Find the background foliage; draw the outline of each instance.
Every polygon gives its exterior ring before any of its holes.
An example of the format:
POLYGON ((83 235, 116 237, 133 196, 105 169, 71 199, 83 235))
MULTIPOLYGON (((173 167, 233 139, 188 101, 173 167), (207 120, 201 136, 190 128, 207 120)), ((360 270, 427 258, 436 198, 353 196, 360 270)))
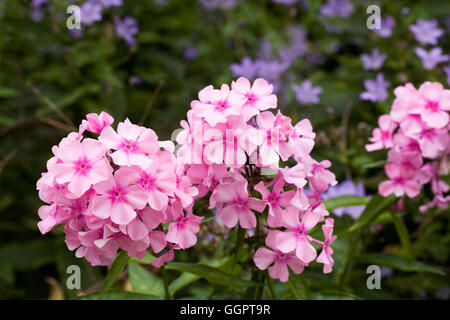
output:
MULTIPOLYGON (((318 134, 314 157, 331 159, 338 180, 350 179, 363 182, 368 194, 375 195, 378 183, 384 179, 383 164, 384 152, 366 153, 363 147, 379 115, 388 111, 393 98, 392 89, 408 80, 416 85, 427 80, 446 82, 445 73, 439 68, 427 72, 413 50, 417 45, 407 27, 418 18, 438 18, 442 28, 450 16, 450 3, 443 1, 378 1, 382 8, 382 15, 391 15, 397 20, 392 37, 382 38, 366 28, 366 7, 373 2, 357 1, 353 15, 344 19, 323 17, 318 10, 324 1, 309 1, 287 6, 269 1, 247 0, 230 9, 208 10, 198 1, 127 1, 122 7, 105 9, 102 21, 84 27, 82 37, 70 36, 65 25, 67 1, 52 1, 41 22, 30 18, 30 0, 0 0, 0 298, 72 298, 81 292, 66 289, 66 266, 77 263, 82 269, 82 293, 99 291, 107 268, 91 267, 67 250, 59 227, 44 237, 37 228, 39 201, 35 184, 51 154, 51 149, 73 126, 64 117, 77 126, 86 113, 105 110, 119 120, 129 117, 131 121, 153 128, 162 140, 169 139, 200 89, 209 84, 217 85, 235 79, 229 67, 246 56, 255 58, 260 53, 262 39, 270 40, 273 54, 290 43, 288 29, 293 26, 302 26, 307 33, 306 54, 296 60, 280 78, 279 97, 281 110, 295 121, 308 116, 318 134), (360 56, 376 47, 388 56, 383 68, 384 77, 390 82, 388 101, 374 103, 360 100, 359 95, 364 89, 363 80, 375 77, 376 71, 363 71, 360 56), (138 22, 137 46, 131 48, 114 34, 114 16, 133 16, 138 22), (297 102, 290 85, 308 79, 323 89, 318 105, 303 105, 297 102), (186 49, 195 47, 196 56, 187 58, 186 49), (329 32, 329 26, 340 28, 340 33, 329 32)), ((283 299, 302 298, 328 299, 381 298, 448 298, 449 273, 449 212, 435 210, 422 215, 417 209, 427 195, 405 202, 406 208, 401 212, 391 211, 389 202, 379 205, 356 222, 346 215, 336 220, 338 239, 334 244, 336 264, 331 274, 323 275, 318 264, 286 285, 274 280, 262 297, 283 299), (370 263, 385 266, 381 290, 368 290, 366 268, 370 263)), ((176 298, 251 298, 251 291, 245 289, 250 283, 236 281, 243 266, 251 265, 249 250, 244 248, 227 260, 237 237, 235 229, 226 237, 217 222, 211 218, 202 228, 198 245, 186 252, 178 252, 174 263, 166 267, 170 294, 176 298)), ((149 267, 147 261, 131 261, 103 298, 161 298, 165 296, 162 272, 149 267)), ((445 53, 450 53, 449 29, 439 42, 445 53)))

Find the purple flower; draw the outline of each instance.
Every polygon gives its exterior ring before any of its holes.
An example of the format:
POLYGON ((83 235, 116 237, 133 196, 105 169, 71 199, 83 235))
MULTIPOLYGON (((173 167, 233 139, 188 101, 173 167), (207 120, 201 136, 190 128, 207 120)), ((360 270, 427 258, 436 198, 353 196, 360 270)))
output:
POLYGON ((191 60, 195 59, 198 55, 198 51, 196 47, 193 45, 189 45, 185 47, 183 55, 186 60, 191 60))
MULTIPOLYGON (((322 194, 322 199, 324 200, 340 196, 349 195, 365 196, 365 190, 361 181, 357 184, 350 180, 347 180, 335 186, 330 186, 326 192, 322 194)), ((365 208, 364 204, 359 206, 355 206, 341 207, 333 210, 333 214, 340 217, 344 214, 349 214, 352 218, 357 219, 361 215, 365 208)))
POLYGON ((136 42, 133 36, 138 33, 138 26, 137 22, 134 18, 130 17, 125 17, 122 19, 116 18, 115 21, 115 31, 117 36, 125 40, 129 46, 133 46, 137 43, 136 42))
POLYGON ((289 64, 283 61, 280 61, 276 59, 272 59, 270 60, 257 60, 256 62, 258 65, 258 76, 264 78, 270 82, 276 87, 275 83, 280 79, 281 74, 287 70, 289 66, 289 64))
POLYGON ((442 55, 442 48, 438 47, 433 48, 429 51, 427 51, 421 47, 417 47, 415 50, 416 55, 421 58, 422 62, 423 65, 426 70, 431 70, 435 68, 437 64, 441 63, 442 62, 449 61, 450 57, 449 55, 442 55))
POLYGON ((354 10, 354 6, 350 0, 328 0, 326 4, 322 5, 320 9, 321 14, 328 17, 333 17, 338 16, 342 18, 346 18, 352 14, 354 10))
POLYGON ((199 1, 203 6, 206 10, 212 10, 220 8, 225 9, 229 9, 233 8, 236 4, 236 1, 234 0, 199 0, 199 1))
POLYGON ((286 5, 291 5, 296 3, 300 1, 301 0, 272 0, 273 2, 286 5))
POLYGON ((381 19, 381 29, 374 29, 373 31, 376 33, 381 37, 386 38, 390 37, 392 34, 392 29, 395 25, 395 21, 393 17, 389 16, 388 15, 385 19, 381 19))
POLYGON ((371 79, 364 80, 364 85, 367 91, 360 93, 360 99, 364 100, 368 100, 373 102, 380 101, 382 102, 386 100, 388 96, 387 88, 390 84, 390 82, 386 81, 382 73, 378 73, 376 80, 369 80, 371 79))
POLYGON ((103 7, 118 6, 122 6, 123 2, 122 0, 100 0, 101 3, 103 7))
POLYGON ((103 20, 102 19, 102 4, 99 2, 95 0, 89 0, 84 3, 80 6, 81 21, 83 24, 90 25, 97 21, 103 20))
POLYGON ((436 291, 434 296, 436 299, 443 300, 449 300, 450 296, 450 287, 448 286, 445 286, 441 287, 436 291))
POLYGON ((299 57, 303 56, 306 51, 306 32, 301 26, 296 26, 289 29, 288 32, 291 37, 291 46, 284 48, 279 51, 279 55, 282 61, 290 65, 294 61, 299 57))
POLYGON ((249 79, 254 79, 257 75, 259 67, 259 63, 258 60, 254 61, 250 58, 246 56, 242 60, 240 64, 235 63, 230 66, 230 68, 234 76, 237 77, 243 76, 249 79))
POLYGON ((129 78, 129 83, 132 85, 140 85, 142 84, 142 80, 139 76, 135 75, 134 75, 130 77, 129 78))
POLYGON ((443 68, 443 69, 447 76, 447 83, 450 87, 450 65, 447 66, 443 68))
POLYGON ((296 84, 292 84, 292 88, 295 93, 295 96, 297 100, 301 103, 305 104, 312 103, 316 104, 320 102, 318 95, 322 92, 322 88, 320 87, 313 87, 311 81, 307 80, 305 80, 300 86, 296 84))
POLYGON ((364 64, 363 69, 366 70, 378 70, 382 67, 387 56, 386 54, 382 54, 380 53, 378 48, 374 48, 369 56, 369 54, 362 54, 361 56, 361 60, 362 60, 364 64))
POLYGON ((436 19, 430 20, 424 20, 418 19, 415 24, 410 26, 410 30, 414 33, 415 38, 419 43, 423 45, 427 44, 436 45, 439 37, 440 37, 444 34, 443 30, 438 27, 438 23, 436 19))
POLYGON ((33 0, 30 5, 31 11, 31 17, 34 21, 38 22, 42 20, 44 15, 44 7, 48 2, 48 0, 33 0))

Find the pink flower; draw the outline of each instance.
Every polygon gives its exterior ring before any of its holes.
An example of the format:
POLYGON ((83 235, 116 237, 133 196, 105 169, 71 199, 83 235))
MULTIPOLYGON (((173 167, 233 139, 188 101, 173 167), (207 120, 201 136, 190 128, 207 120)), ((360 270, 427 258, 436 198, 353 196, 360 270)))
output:
POLYGON ((89 189, 92 185, 107 179, 112 170, 105 157, 106 149, 101 143, 93 139, 85 139, 81 142, 75 140, 71 140, 66 145, 60 146, 57 152, 57 156, 62 162, 55 164, 54 169, 54 174, 56 182, 60 184, 68 183, 68 190, 78 198, 89 189))
POLYGON ((203 89, 199 95, 200 101, 192 101, 191 106, 197 116, 203 117, 208 124, 215 127, 217 123, 225 123, 228 117, 232 115, 238 116, 241 112, 242 107, 246 101, 245 96, 234 91, 230 91, 229 85, 223 84, 220 90, 218 89, 214 89, 210 86, 203 89))
POLYGON ((141 178, 136 182, 148 193, 147 200, 149 205, 156 210, 162 210, 166 209, 169 201, 169 196, 173 196, 176 189, 176 183, 175 166, 173 163, 171 170, 161 170, 162 165, 161 160, 166 160, 155 157, 148 168, 144 170, 137 168, 141 178))
POLYGON ((449 116, 448 111, 450 111, 450 90, 444 90, 442 85, 439 83, 434 82, 434 83, 427 81, 420 86, 418 92, 422 97, 424 101, 424 107, 422 112, 420 113, 423 119, 429 127, 434 128, 442 128, 446 126, 449 122, 449 116))
POLYGON ((169 230, 166 236, 166 240, 173 243, 179 245, 180 249, 185 249, 191 247, 195 245, 197 241, 196 233, 198 233, 200 229, 200 225, 203 217, 192 215, 194 214, 189 214, 185 216, 182 209, 179 204, 178 207, 173 209, 175 213, 176 211, 176 216, 174 216, 175 221, 169 225, 169 230))
POLYGON ((86 131, 87 130, 93 133, 100 133, 105 127, 113 125, 114 119, 112 116, 107 113, 103 111, 99 115, 94 113, 90 113, 86 115, 87 123, 86 131))
POLYGON ((257 191, 262 195, 262 200, 267 202, 269 206, 268 224, 273 227, 280 227, 282 223, 282 219, 284 208, 288 207, 295 192, 291 191, 283 192, 283 187, 285 183, 283 179, 278 179, 273 186, 272 191, 269 191, 262 181, 257 184, 254 188, 257 191))
POLYGON ((137 171, 131 168, 123 167, 115 172, 114 176, 103 182, 96 184, 93 189, 100 195, 93 199, 90 209, 91 213, 101 219, 110 218, 112 222, 121 225, 128 225, 137 215, 135 209, 143 209, 148 200, 148 193, 140 186, 135 184, 140 177, 137 171))
POLYGON ((387 175, 391 180, 386 181, 382 182, 379 186, 379 192, 382 196, 386 197, 390 195, 390 194, 394 194, 398 197, 403 196, 405 193, 408 197, 412 198, 416 197, 420 192, 418 184, 411 172, 407 170, 399 164, 392 163, 386 165, 385 170, 387 175))
POLYGON ((266 205, 265 201, 249 197, 247 189, 247 180, 242 180, 231 183, 219 185, 215 191, 214 196, 217 202, 222 203, 223 207, 218 212, 219 217, 225 224, 229 228, 236 226, 238 222, 242 228, 248 229, 256 227, 257 222, 254 214, 251 209, 261 212, 263 211, 266 205))
POLYGON ((276 108, 277 104, 277 99, 276 95, 272 94, 273 86, 263 79, 259 78, 254 81, 252 86, 249 80, 244 77, 240 77, 235 81, 232 82, 232 90, 245 96, 246 100, 242 110, 244 116, 244 120, 247 121, 260 112, 271 108, 276 108))
POLYGON ((272 230, 267 236, 265 242, 267 246, 273 250, 273 251, 266 248, 259 248, 256 252, 253 259, 256 265, 259 269, 264 270, 271 266, 269 269, 269 274, 273 279, 278 279, 282 282, 286 282, 288 280, 289 276, 288 266, 294 273, 299 274, 303 272, 305 265, 304 263, 292 254, 294 252, 285 253, 277 249, 277 239, 281 232, 277 230, 272 230))
POLYGON ((393 132, 397 126, 388 115, 381 115, 378 121, 379 128, 375 128, 372 134, 373 136, 369 140, 373 143, 366 145, 366 150, 370 152, 376 150, 384 148, 389 148, 393 146, 392 137, 393 132))
POLYGON ((334 220, 331 218, 327 218, 324 225, 322 225, 322 228, 325 238, 321 252, 317 258, 316 261, 324 264, 323 273, 330 273, 334 264, 334 260, 332 259, 333 249, 329 245, 336 240, 337 236, 333 235, 334 220))
POLYGON ((111 158, 113 159, 114 163, 120 166, 131 166, 135 165, 140 167, 144 170, 151 164, 151 160, 148 155, 153 155, 159 150, 159 146, 156 135, 153 130, 144 128, 131 123, 127 118, 125 121, 118 124, 117 134, 109 125, 103 129, 98 139, 101 142, 110 149, 117 150, 111 153, 111 158))
POLYGON ((317 254, 316 249, 310 244, 307 232, 315 226, 320 220, 321 216, 313 211, 316 208, 314 203, 310 208, 303 213, 300 213, 298 209, 294 207, 287 208, 284 213, 283 218, 283 224, 288 230, 279 234, 277 241, 277 249, 284 253, 295 251, 297 256, 303 263, 308 264, 316 258, 317 254))

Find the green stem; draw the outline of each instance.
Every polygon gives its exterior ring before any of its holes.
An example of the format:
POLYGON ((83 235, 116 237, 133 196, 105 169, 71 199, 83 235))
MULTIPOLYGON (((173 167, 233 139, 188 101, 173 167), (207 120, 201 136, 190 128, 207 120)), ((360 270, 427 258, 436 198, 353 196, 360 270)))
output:
POLYGON ((311 297, 308 283, 306 277, 304 273, 302 273, 297 277, 299 278, 301 282, 305 292, 305 296, 307 300, 311 300, 311 297))
POLYGON ((391 212, 391 216, 393 220, 396 231, 402 245, 403 250, 406 257, 410 259, 414 258, 412 251, 410 236, 406 226, 403 221, 400 220, 397 216, 395 212, 391 212))
POLYGON ((342 268, 337 275, 337 282, 340 287, 345 283, 345 279, 351 264, 351 261, 355 252, 356 247, 358 242, 361 235, 361 230, 359 230, 354 237, 351 232, 348 235, 348 247, 343 267, 342 268))
POLYGON ((288 287, 291 291, 297 300, 301 300, 301 298, 293 284, 290 278, 286 283, 288 287))
POLYGON ((169 286, 167 274, 165 267, 166 266, 162 266, 161 268, 164 285, 165 293, 165 300, 171 300, 171 296, 169 290, 169 286))
POLYGON ((277 297, 273 286, 272 279, 269 277, 267 277, 267 281, 269 289, 272 299, 273 300, 277 300, 277 297))

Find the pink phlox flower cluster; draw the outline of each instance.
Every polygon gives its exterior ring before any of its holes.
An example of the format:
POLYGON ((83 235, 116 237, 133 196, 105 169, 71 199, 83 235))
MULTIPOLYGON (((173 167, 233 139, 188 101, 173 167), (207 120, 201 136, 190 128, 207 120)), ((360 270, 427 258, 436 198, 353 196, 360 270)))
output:
POLYGON ((223 84, 219 90, 210 85, 199 92, 198 99, 191 102, 186 121, 181 121, 181 129, 177 136, 177 158, 185 163, 187 176, 199 191, 195 198, 208 197, 210 210, 217 210, 217 216, 227 228, 240 227, 252 232, 256 227, 267 233, 265 244, 271 249, 259 248, 254 256, 255 265, 261 269, 269 268, 270 276, 285 282, 289 278, 288 266, 294 273, 301 273, 313 260, 323 264, 325 273, 331 272, 333 264, 331 244, 336 237, 332 235, 333 219, 327 217, 329 213, 320 200, 321 194, 337 182, 334 174, 327 169, 332 165, 328 160, 317 162, 310 154, 314 147, 315 134, 311 122, 306 118, 295 124, 277 109, 277 99, 273 93, 273 86, 264 79, 257 79, 252 83, 242 76, 230 85, 223 84), (321 225, 323 230, 324 242, 309 236, 311 230, 321 225), (287 166, 287 160, 295 162, 293 166, 287 166), (317 248, 322 248, 321 253, 317 254, 317 248))
POLYGON ((366 150, 371 151, 383 149, 388 149, 388 162, 385 167, 385 172, 390 179, 379 184, 379 193, 384 196, 394 194, 398 197, 405 195, 412 199, 420 193, 420 187, 430 183, 434 197, 431 202, 420 207, 420 211, 424 212, 436 206, 443 209, 447 209, 450 198, 448 194, 450 187, 441 177, 449 174, 450 164, 449 156, 450 152, 449 116, 450 106, 450 90, 446 89, 439 83, 426 81, 417 89, 410 83, 398 87, 394 90, 395 98, 389 115, 381 115, 378 121, 379 127, 373 130, 370 144, 366 145, 366 150))
POLYGON ((173 257, 173 249, 187 249, 197 242, 196 234, 199 230, 202 217, 192 215, 193 198, 199 193, 184 172, 185 165, 173 155, 174 147, 173 142, 159 141, 154 131, 131 123, 128 119, 118 124, 117 131, 111 127, 114 120, 109 114, 103 112, 99 114, 88 114, 80 126, 79 132, 71 133, 52 149, 54 155, 47 163, 47 170, 37 182, 40 198, 48 205, 43 205, 38 212, 41 219, 37 226, 44 235, 57 225, 64 224, 67 245, 70 250, 76 250, 76 256, 85 258, 93 265, 108 265, 112 263, 119 249, 125 250, 130 257, 143 258, 149 248, 155 253, 166 252, 153 263, 156 267, 159 261, 167 262, 173 257), (87 131, 99 135, 97 139, 82 136, 87 131))

